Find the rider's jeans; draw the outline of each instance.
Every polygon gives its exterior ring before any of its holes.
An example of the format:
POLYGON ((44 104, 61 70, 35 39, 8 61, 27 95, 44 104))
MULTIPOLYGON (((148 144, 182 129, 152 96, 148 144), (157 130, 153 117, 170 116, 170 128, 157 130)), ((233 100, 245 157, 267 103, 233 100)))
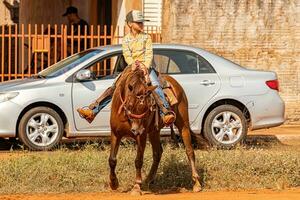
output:
POLYGON ((92 110, 95 115, 96 115, 107 105, 111 102, 112 98, 110 95, 109 97, 105 98, 100 104, 96 105, 96 107, 92 110))
MULTIPOLYGON (((158 80, 158 78, 154 70, 152 68, 150 71, 149 77, 152 85, 158 87, 155 90, 155 91, 158 95, 162 101, 165 108, 168 109, 170 108, 169 104, 166 99, 163 91, 158 80)), ((98 105, 93 109, 93 113, 96 114, 98 114, 105 106, 111 102, 112 98, 110 95, 109 97, 107 97, 98 105)), ((119 76, 115 79, 117 80, 119 77, 119 76)), ((161 110, 161 114, 163 114, 162 112, 161 110)), ((116 82, 115 80, 114 84, 116 82)))
POLYGON ((156 73, 155 74, 155 70, 151 69, 150 72, 149 77, 151 82, 153 86, 157 86, 157 89, 156 87, 155 91, 163 102, 164 107, 167 109, 171 108, 170 107, 169 104, 166 99, 163 91, 161 87, 156 73))

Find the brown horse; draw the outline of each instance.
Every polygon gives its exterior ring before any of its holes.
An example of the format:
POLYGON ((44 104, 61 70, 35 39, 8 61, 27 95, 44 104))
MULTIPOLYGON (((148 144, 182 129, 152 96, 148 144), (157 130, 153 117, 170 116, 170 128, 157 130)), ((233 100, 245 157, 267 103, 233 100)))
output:
MULTIPOLYGON (((156 87, 147 85, 144 80, 144 76, 142 70, 131 71, 131 67, 127 67, 118 81, 116 87, 112 101, 110 125, 111 123, 111 148, 109 160, 110 170, 110 186, 114 191, 118 186, 118 180, 115 171, 117 162, 116 157, 121 139, 123 137, 130 137, 136 140, 137 148, 137 155, 135 160, 136 174, 135 184, 131 193, 137 194, 141 194, 141 187, 142 179, 141 170, 143 163, 143 159, 147 136, 148 135, 152 147, 153 157, 153 162, 149 173, 146 179, 146 183, 150 183, 153 182, 157 171, 163 150, 160 141, 160 129, 164 127, 161 119, 159 119, 158 127, 155 126, 156 114, 155 109, 156 105, 151 93, 156 87)), ((193 191, 197 192, 201 190, 201 186, 199 181, 199 177, 195 165, 195 156, 191 141, 191 136, 188 113, 188 101, 183 89, 176 80, 167 75, 163 78, 168 81, 173 87, 175 93, 178 99, 178 103, 172 108, 176 115, 175 125, 178 129, 182 136, 192 171, 192 177, 195 183, 193 187, 193 191)))

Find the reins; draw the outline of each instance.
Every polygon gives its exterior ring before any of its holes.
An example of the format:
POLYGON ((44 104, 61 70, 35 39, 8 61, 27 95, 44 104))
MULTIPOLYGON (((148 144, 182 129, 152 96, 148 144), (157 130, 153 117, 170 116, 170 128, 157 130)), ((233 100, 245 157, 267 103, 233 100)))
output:
POLYGON ((126 106, 127 97, 124 101, 121 94, 121 92, 119 96, 122 103, 118 111, 118 114, 121 114, 122 110, 124 110, 126 115, 129 119, 129 120, 132 119, 141 119, 145 117, 146 115, 150 110, 149 107, 144 113, 140 114, 135 114, 130 111, 126 106))

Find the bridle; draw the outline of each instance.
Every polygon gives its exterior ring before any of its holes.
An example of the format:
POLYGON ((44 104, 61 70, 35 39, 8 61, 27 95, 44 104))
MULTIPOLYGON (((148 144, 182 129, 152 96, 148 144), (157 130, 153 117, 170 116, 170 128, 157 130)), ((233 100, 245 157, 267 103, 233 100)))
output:
MULTIPOLYGON (((119 96, 122 103, 118 111, 118 114, 122 114, 121 113, 123 109, 125 111, 125 115, 127 116, 129 120, 136 119, 141 119, 145 118, 145 117, 150 110, 151 112, 151 107, 148 107, 146 111, 144 113, 140 114, 135 114, 130 110, 126 107, 127 99, 126 97, 124 101, 121 94, 121 92, 119 96)), ((142 98, 147 99, 145 98, 151 94, 143 94, 145 95, 136 96, 134 96, 140 100, 142 98)))
MULTIPOLYGON (((122 97, 121 92, 119 93, 119 97, 122 103, 120 107, 119 106, 118 114, 121 114, 122 110, 124 110, 125 114, 130 122, 131 121, 134 119, 144 119, 148 113, 149 112, 151 112, 155 110, 155 108, 154 108, 156 104, 154 99, 152 96, 151 101, 151 106, 148 106, 147 110, 143 113, 141 114, 137 114, 133 113, 130 109, 128 109, 126 105, 127 101, 127 97, 125 97, 125 101, 122 97)), ((140 102, 141 100, 142 99, 146 100, 146 98, 151 94, 149 93, 145 93, 147 94, 139 95, 134 94, 136 99, 137 98, 140 102)), ((143 63, 139 62, 139 64, 143 64, 145 66, 143 63)))

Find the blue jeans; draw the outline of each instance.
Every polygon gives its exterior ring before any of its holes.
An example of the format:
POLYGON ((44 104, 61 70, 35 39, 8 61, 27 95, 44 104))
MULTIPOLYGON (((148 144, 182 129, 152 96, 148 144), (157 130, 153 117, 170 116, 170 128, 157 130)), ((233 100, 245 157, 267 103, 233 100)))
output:
POLYGON ((96 115, 107 105, 111 102, 112 98, 112 96, 110 96, 106 98, 92 110, 95 115, 96 115))
MULTIPOLYGON (((154 69, 151 69, 150 72, 149 77, 151 82, 153 86, 157 86, 157 89, 156 87, 155 91, 158 95, 162 101, 163 102, 163 106, 167 109, 171 108, 170 107, 169 104, 166 99, 163 91, 158 80, 157 74, 156 74, 154 69)), ((161 113, 162 115, 162 110, 161 113)))
MULTIPOLYGON (((158 78, 155 72, 155 70, 151 69, 150 72, 149 77, 151 82, 153 86, 157 86, 157 89, 156 87, 155 91, 158 95, 162 101, 163 102, 163 106, 167 109, 171 109, 170 108, 169 104, 166 99, 163 91, 158 80, 158 78)), ((112 98, 112 96, 108 96, 99 104, 93 109, 93 113, 96 115, 107 105, 111 102, 112 98)), ((115 83, 120 76, 119 76, 115 79, 117 80, 113 83, 115 84, 115 83)), ((162 115, 164 114, 161 110, 160 113, 162 115)))
MULTIPOLYGON (((95 115, 96 115, 106 106, 110 103, 112 99, 112 95, 110 96, 108 96, 103 99, 97 106, 96 104, 96 107, 92 110, 95 115)), ((118 80, 121 76, 121 72, 115 79, 112 86, 110 86, 114 89, 113 90, 115 89, 115 85, 118 80)))

